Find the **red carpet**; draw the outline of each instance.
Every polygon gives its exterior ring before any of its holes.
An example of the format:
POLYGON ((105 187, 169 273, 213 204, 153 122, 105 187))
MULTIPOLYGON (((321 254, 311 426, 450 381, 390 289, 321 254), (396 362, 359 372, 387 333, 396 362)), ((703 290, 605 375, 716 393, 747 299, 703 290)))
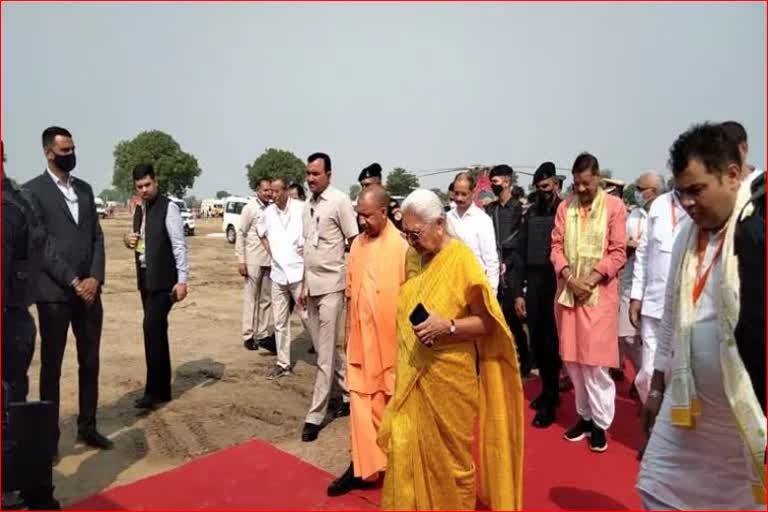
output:
MULTIPOLYGON (((340 498, 328 498, 324 491, 333 476, 261 441, 252 441, 195 460, 173 470, 108 490, 70 505, 71 509, 326 509, 376 509, 378 502, 378 491, 355 492, 340 498)), ((627 383, 619 383, 616 407, 616 419, 609 433, 609 450, 601 455, 590 452, 586 443, 568 443, 562 439, 562 433, 576 421, 572 394, 563 394, 557 423, 544 430, 527 428, 525 441, 524 508, 529 509, 606 509, 615 510, 638 509, 640 504, 634 488, 637 466, 635 456, 640 440, 637 406, 627 398, 627 383)), ((527 398, 532 398, 538 390, 538 381, 533 379, 525 384, 527 398)), ((526 410, 527 421, 532 420, 532 411, 526 410)))

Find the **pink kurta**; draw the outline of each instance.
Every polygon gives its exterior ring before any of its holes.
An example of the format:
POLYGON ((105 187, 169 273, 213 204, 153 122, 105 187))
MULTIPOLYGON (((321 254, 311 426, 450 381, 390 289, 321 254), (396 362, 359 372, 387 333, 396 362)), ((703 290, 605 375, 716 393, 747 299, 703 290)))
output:
POLYGON ((559 277, 563 269, 569 265, 564 253, 564 235, 566 210, 571 201, 578 201, 578 197, 573 195, 560 204, 557 211, 551 241, 551 259, 558 277, 558 289, 554 305, 556 322, 560 341, 560 353, 563 361, 595 366, 610 367, 618 367, 618 346, 617 342, 619 305, 618 271, 623 267, 626 257, 625 245, 626 241, 625 227, 626 211, 623 202, 614 196, 608 195, 605 200, 607 226, 603 257, 595 266, 594 270, 606 276, 607 280, 598 285, 598 303, 594 306, 577 305, 573 308, 567 308, 556 302, 565 284, 565 280, 559 277))

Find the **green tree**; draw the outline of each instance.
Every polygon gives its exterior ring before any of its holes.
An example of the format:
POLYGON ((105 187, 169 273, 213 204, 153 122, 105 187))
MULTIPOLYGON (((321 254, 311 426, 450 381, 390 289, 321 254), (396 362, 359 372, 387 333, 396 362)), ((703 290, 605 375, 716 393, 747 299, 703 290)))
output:
POLYGON ((110 189, 105 189, 97 195, 104 201, 114 201, 120 203, 126 202, 129 196, 130 196, 127 192, 113 188, 108 188, 110 189))
POLYGON ((420 186, 418 178, 413 174, 404 169, 399 167, 393 169, 388 175, 386 181, 386 189, 391 196, 405 196, 420 186))
POLYGON ((359 184, 355 183, 356 184, 352 184, 349 188, 349 195, 351 200, 354 201, 356 200, 358 196, 361 191, 361 187, 359 184))
POLYGON ((296 183, 303 183, 305 171, 305 163, 290 151, 272 148, 269 148, 264 152, 251 164, 246 165, 248 181, 251 189, 255 190, 260 178, 284 177, 291 180, 296 183))
POLYGON ((185 198, 184 199, 185 204, 186 202, 187 207, 191 209, 194 208, 200 208, 201 204, 201 200, 197 198, 193 195, 192 195, 185 198))
POLYGON ((449 198, 446 192, 445 192, 438 188, 429 189, 436 194, 440 199, 442 203, 446 204, 449 202, 449 198))
POLYGON ((636 187, 634 183, 630 183, 624 190, 622 199, 626 205, 636 205, 635 198, 634 200, 634 195, 636 187))
POLYGON ((158 179, 160 190, 178 197, 183 197, 185 191, 193 186, 195 180, 202 172, 196 158, 182 149, 172 136, 161 131, 153 130, 142 132, 130 141, 122 141, 117 144, 113 152, 115 160, 113 176, 113 185, 115 189, 131 194, 134 188, 132 173, 135 166, 139 164, 152 164, 158 179))
POLYGON ((227 191, 222 190, 217 192, 216 193, 215 195, 216 199, 223 199, 230 196, 231 194, 227 191))

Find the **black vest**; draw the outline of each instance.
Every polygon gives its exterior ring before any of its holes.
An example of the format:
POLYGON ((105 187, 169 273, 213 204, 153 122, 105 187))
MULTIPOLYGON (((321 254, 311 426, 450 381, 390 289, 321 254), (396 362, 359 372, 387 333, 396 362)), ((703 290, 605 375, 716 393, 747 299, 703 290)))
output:
POLYGON ((560 201, 558 200, 551 209, 547 205, 537 202, 532 205, 526 213, 527 217, 527 250, 526 259, 528 267, 547 267, 551 266, 550 256, 551 248, 551 234, 553 230, 556 211, 560 201))
POLYGON ((27 308, 35 302, 35 291, 37 287, 37 281, 42 269, 46 237, 44 228, 28 202, 19 191, 13 189, 9 182, 4 182, 2 193, 2 205, 19 211, 24 220, 24 225, 20 231, 21 235, 19 240, 14 240, 13 246, 14 258, 12 262, 12 270, 9 282, 2 282, 3 292, 2 297, 3 307, 16 308, 27 308))
MULTIPOLYGON (((148 292, 170 291, 177 283, 178 275, 171 241, 166 226, 166 216, 170 201, 166 196, 158 195, 155 200, 147 205, 146 219, 144 231, 145 249, 145 264, 146 270, 143 284, 141 277, 141 269, 138 252, 135 254, 138 288, 148 292)), ((143 212, 141 206, 137 206, 134 214, 133 229, 136 234, 140 232, 143 212)))

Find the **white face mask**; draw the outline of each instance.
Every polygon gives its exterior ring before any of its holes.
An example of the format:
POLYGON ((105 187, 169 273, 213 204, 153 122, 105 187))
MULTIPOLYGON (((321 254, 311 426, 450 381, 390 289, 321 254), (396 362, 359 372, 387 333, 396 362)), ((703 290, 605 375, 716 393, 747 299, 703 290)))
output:
POLYGON ((634 196, 635 202, 640 208, 644 208, 647 202, 642 192, 635 190, 634 192, 634 196))

